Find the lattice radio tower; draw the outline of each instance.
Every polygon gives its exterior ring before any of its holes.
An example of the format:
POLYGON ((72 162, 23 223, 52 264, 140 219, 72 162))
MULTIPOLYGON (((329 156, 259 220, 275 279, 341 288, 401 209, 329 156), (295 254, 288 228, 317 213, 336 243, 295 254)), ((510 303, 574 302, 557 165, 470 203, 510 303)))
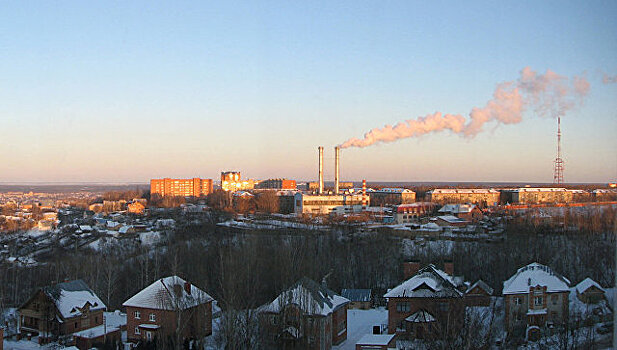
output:
POLYGON ((563 184, 564 180, 563 172, 564 170, 564 162, 561 156, 561 136, 560 121, 560 117, 558 117, 558 121, 557 144, 557 156, 554 161, 554 177, 553 184, 563 184))

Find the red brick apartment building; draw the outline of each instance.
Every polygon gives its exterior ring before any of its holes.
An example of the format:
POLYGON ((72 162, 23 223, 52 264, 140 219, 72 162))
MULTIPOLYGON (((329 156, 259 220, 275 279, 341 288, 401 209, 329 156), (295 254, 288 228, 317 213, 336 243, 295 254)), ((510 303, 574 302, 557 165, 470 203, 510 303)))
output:
POLYGON ((181 329, 181 339, 200 339, 212 333, 212 304, 213 298, 205 292, 188 282, 177 276, 170 276, 156 281, 126 301, 123 305, 126 309, 127 317, 127 341, 135 343, 142 341, 153 341, 157 338, 166 340, 168 336, 174 336, 181 329))
POLYGON ((18 331, 24 334, 28 333, 41 336, 47 335, 46 338, 52 339, 101 325, 103 321, 103 313, 106 307, 96 294, 81 280, 73 280, 46 287, 40 289, 18 309, 19 317, 18 331))
POLYGON ((165 178, 163 179, 152 179, 150 185, 151 195, 158 194, 163 197, 169 196, 194 197, 206 196, 213 192, 213 179, 207 179, 194 178, 190 179, 177 179, 165 178))
POLYGON ((272 302, 261 307, 259 318, 261 331, 268 348, 295 349, 314 349, 327 350, 347 339, 347 307, 350 301, 310 279, 304 277, 289 289, 283 292, 272 302))

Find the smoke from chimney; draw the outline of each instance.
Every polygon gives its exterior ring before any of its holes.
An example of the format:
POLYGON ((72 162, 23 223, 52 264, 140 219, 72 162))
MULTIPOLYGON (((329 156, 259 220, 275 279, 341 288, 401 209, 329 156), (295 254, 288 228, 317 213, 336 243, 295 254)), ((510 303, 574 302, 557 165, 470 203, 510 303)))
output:
POLYGON ((399 123, 394 126, 387 125, 382 128, 375 128, 366 133, 362 139, 354 138, 349 139, 340 145, 341 148, 358 147, 366 147, 379 142, 391 142, 404 138, 416 137, 432 132, 448 130, 465 137, 473 137, 482 131, 485 123, 493 120, 505 124, 516 124, 521 122, 523 112, 529 107, 541 116, 556 117, 563 116, 566 112, 582 102, 582 98, 586 96, 590 88, 589 82, 583 77, 575 76, 571 79, 548 70, 543 74, 539 74, 529 68, 525 67, 516 81, 506 82, 498 84, 493 94, 493 98, 483 107, 474 107, 467 118, 461 115, 445 114, 438 112, 414 119, 410 119, 399 123))

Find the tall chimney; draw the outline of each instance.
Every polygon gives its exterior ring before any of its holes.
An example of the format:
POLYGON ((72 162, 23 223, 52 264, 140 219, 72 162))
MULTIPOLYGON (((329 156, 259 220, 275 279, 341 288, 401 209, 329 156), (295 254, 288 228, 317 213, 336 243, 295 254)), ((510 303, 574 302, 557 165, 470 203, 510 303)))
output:
POLYGON ((366 189, 366 181, 367 180, 363 179, 362 184, 362 210, 366 210, 367 206, 366 189))
POLYGON ((340 149, 337 145, 334 150, 335 150, 335 162, 334 187, 334 194, 337 195, 339 194, 339 163, 340 149))
POLYGON ((319 185, 318 192, 319 194, 323 194, 324 187, 323 168, 323 150, 324 150, 322 146, 318 147, 319 153, 319 185))

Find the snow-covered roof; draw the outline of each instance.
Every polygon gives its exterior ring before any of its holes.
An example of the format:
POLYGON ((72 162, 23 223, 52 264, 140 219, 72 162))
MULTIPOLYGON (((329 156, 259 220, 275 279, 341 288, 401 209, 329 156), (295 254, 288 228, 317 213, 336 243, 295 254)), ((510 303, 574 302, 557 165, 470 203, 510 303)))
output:
POLYGON ((212 301, 212 297, 192 284, 190 286, 190 294, 185 289, 185 285, 186 281, 177 276, 170 276, 156 281, 133 296, 122 305, 125 307, 133 307, 155 309, 167 310, 186 309, 212 301))
POLYGON ((283 292, 272 302, 263 306, 260 311, 278 313, 287 305, 294 304, 298 306, 304 313, 312 315, 328 315, 340 307, 350 302, 350 300, 335 293, 324 286, 304 276, 289 289, 283 292))
POLYGON ((52 286, 44 287, 42 290, 54 303, 63 318, 69 318, 82 315, 81 309, 88 305, 91 312, 92 311, 106 309, 105 305, 101 300, 88 286, 83 280, 72 280, 74 281, 63 282, 52 286))
POLYGON ((503 294, 515 294, 528 293, 531 286, 547 286, 547 292, 563 292, 569 290, 569 280, 553 271, 549 267, 536 263, 532 263, 519 269, 511 278, 504 282, 503 294))
POLYGON ((410 193, 414 193, 413 191, 408 189, 402 188, 382 188, 374 191, 373 193, 390 193, 395 194, 410 193))
POLYGON ((423 310, 419 310, 414 313, 405 319, 405 321, 413 323, 420 323, 433 322, 436 320, 434 316, 430 313, 427 311, 423 310))
POLYGON ((441 215, 443 216, 438 216, 437 219, 440 219, 448 223, 464 223, 468 222, 467 220, 459 218, 455 216, 451 215, 441 215))
POLYGON ((537 188, 527 187, 523 187, 521 188, 517 188, 509 190, 507 191, 516 192, 565 192, 568 190, 565 188, 537 188))
POLYGON ((593 280, 589 278, 586 278, 578 284, 575 287, 578 293, 581 294, 585 292, 585 291, 593 286, 604 292, 606 291, 598 284, 598 283, 593 280))
POLYGON ((406 297, 407 298, 441 298, 460 297, 464 294, 457 288, 463 285, 462 282, 431 264, 418 271, 414 276, 387 292, 384 296, 386 298, 406 297))
POLYGON ((494 189, 477 188, 475 189, 436 189, 429 191, 427 192, 435 195, 436 193, 443 194, 496 194, 500 193, 500 192, 494 189))
POLYGON ((380 346, 388 345, 396 335, 397 334, 365 334, 361 339, 356 342, 356 345, 382 345, 380 346))
POLYGON ((438 212, 443 213, 450 213, 454 214, 467 213, 471 212, 476 206, 472 204, 447 204, 440 208, 438 212))
POLYGON ((478 287, 487 292, 487 294, 492 295, 493 293, 493 289, 484 282, 482 280, 478 280, 468 288, 466 293, 472 290, 477 287, 478 287))

